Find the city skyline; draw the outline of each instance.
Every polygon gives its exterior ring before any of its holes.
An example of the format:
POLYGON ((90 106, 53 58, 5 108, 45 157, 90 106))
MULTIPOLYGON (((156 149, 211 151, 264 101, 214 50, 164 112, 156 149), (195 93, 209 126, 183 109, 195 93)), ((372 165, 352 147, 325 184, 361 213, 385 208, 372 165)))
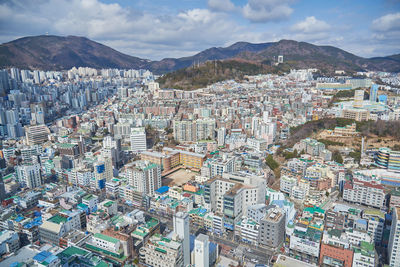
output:
POLYGON ((171 57, 180 57, 192 55, 210 47, 224 47, 239 41, 258 43, 277 41, 283 39, 289 39, 308 42, 319 45, 333 45, 362 57, 383 56, 399 53, 398 46, 400 39, 400 1, 353 1, 323 2, 319 1, 231 0, 186 1, 172 2, 163 0, 151 1, 101 1, 97 0, 83 1, 72 1, 56 0, 32 3, 28 1, 5 1, 0 4, 0 42, 5 43, 20 37, 45 34, 56 35, 71 35, 84 36, 102 43, 127 54, 153 60, 171 57))

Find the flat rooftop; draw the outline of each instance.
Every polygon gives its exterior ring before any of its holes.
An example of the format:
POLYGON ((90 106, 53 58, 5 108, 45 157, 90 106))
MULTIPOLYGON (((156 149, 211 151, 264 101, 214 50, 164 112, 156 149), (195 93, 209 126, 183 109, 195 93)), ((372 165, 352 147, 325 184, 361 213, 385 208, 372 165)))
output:
POLYGON ((317 265, 307 263, 284 255, 279 254, 281 255, 278 255, 278 259, 277 260, 273 266, 276 267, 316 267, 317 265))

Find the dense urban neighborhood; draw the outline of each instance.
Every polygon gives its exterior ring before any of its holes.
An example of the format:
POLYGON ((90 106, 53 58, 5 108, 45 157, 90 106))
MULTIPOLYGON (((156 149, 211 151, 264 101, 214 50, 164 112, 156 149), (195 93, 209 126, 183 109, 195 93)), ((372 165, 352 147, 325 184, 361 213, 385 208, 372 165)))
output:
MULTIPOLYGON (((158 76, 147 70, 97 69, 85 67, 73 68, 67 71, 33 71, 13 68, 0 70, 0 128, 1 144, 0 163, 2 178, 0 185, 0 266, 268 266, 344 266, 349 267, 400 266, 400 74, 381 72, 348 73, 339 69, 331 75, 322 75, 318 69, 298 69, 282 74, 245 75, 241 80, 226 80, 193 90, 160 88, 158 76)), ((283 64, 284 57, 280 55, 276 64, 283 64)))

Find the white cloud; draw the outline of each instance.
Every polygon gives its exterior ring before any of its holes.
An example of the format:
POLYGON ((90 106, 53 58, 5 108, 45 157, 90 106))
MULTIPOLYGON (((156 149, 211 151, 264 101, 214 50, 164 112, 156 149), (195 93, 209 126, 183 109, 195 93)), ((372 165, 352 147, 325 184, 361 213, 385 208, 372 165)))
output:
POLYGON ((289 5, 292 1, 288 0, 249 0, 247 4, 243 8, 243 16, 253 22, 264 22, 285 20, 292 14, 293 10, 289 5))
POLYGON ((391 54, 398 53, 398 46, 400 38, 400 31, 398 27, 398 13, 390 14, 377 19, 372 23, 371 27, 360 32, 349 28, 344 29, 340 23, 330 26, 326 23, 314 17, 309 17, 291 26, 283 26, 279 24, 272 24, 267 28, 256 27, 238 18, 239 13, 251 21, 256 22, 270 22, 287 19, 293 11, 290 5, 295 0, 250 0, 243 6, 237 6, 230 12, 232 0, 219 1, 215 0, 209 0, 209 9, 191 9, 187 10, 162 12, 156 9, 146 12, 99 0, 9 0, 0 2, 0 42, 4 42, 24 36, 44 34, 85 36, 91 39, 108 45, 122 52, 135 56, 152 59, 160 59, 166 57, 178 57, 192 55, 200 51, 213 46, 227 46, 237 41, 258 42, 278 41, 282 39, 291 39, 321 44, 334 45, 351 51, 358 55, 370 56, 391 54))
POLYGON ((391 31, 400 31, 400 12, 396 12, 398 13, 393 13, 385 15, 376 19, 372 22, 372 29, 376 31, 384 32, 391 31))
POLYGON ((191 9, 172 15, 160 15, 124 8, 118 4, 106 4, 96 0, 43 0, 33 3, 27 1, 23 4, 17 0, 0 4, 0 41, 10 41, 9 36, 21 36, 42 34, 47 33, 57 35, 72 35, 85 36, 91 39, 107 44, 120 51, 136 56, 147 58, 156 59, 186 55, 213 46, 218 46, 235 41, 237 36, 241 34, 243 28, 230 18, 227 14, 214 12, 207 9, 191 9))
POLYGON ((232 11, 236 9, 236 6, 229 0, 208 0, 208 6, 211 10, 227 12, 232 11))
POLYGON ((316 19, 313 15, 309 17, 305 18, 306 19, 295 24, 291 27, 291 31, 301 33, 308 34, 312 34, 324 32, 328 30, 330 30, 331 26, 327 23, 324 21, 316 19))
POLYGON ((369 43, 375 43, 375 49, 382 53, 381 50, 387 50, 389 54, 399 53, 400 33, 400 12, 396 12, 398 13, 393 13, 382 16, 372 21, 371 28, 373 33, 370 37, 369 43))

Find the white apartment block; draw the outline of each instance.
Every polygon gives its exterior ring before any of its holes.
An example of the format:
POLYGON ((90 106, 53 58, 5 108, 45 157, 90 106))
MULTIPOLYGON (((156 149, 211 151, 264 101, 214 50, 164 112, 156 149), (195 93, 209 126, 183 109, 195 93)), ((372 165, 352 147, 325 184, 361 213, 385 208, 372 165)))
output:
POLYGON ((104 250, 114 253, 119 254, 120 250, 121 244, 120 240, 100 233, 95 233, 89 242, 89 244, 101 249, 104 250))
POLYGON ((191 141, 199 141, 208 139, 215 140, 215 119, 203 118, 205 119, 189 120, 174 120, 173 125, 174 139, 180 142, 191 141))
POLYGON ((127 167, 127 172, 128 184, 135 188, 138 192, 142 192, 152 196, 155 194, 155 190, 161 187, 161 166, 155 164, 148 161, 137 161, 128 166, 127 167))
POLYGON ((264 139, 248 138, 247 140, 247 144, 249 148, 253 149, 258 152, 262 152, 266 150, 268 145, 268 142, 264 139))
POLYGON ((145 128, 133 128, 131 131, 130 138, 131 146, 131 150, 132 152, 136 152, 145 151, 147 148, 146 133, 145 128))
POLYGON ((91 181, 94 177, 93 171, 90 169, 72 169, 68 177, 70 183, 74 185, 80 186, 89 187, 91 183, 91 181))
POLYGON ((293 177, 286 176, 282 176, 280 179, 280 191, 286 193, 290 195, 292 195, 292 190, 296 185, 297 187, 297 179, 293 177))
POLYGON ((41 168, 40 164, 32 164, 28 165, 24 165, 18 166, 16 167, 17 179, 21 185, 23 187, 32 188, 30 189, 35 188, 41 186, 42 184, 41 168))
POLYGON ((210 266, 209 259, 209 238, 208 236, 203 234, 199 234, 196 238, 194 242, 194 266, 199 267, 208 267, 210 266))
POLYGON ((384 228, 385 220, 385 213, 379 210, 373 209, 364 209, 362 217, 367 220, 368 220, 367 232, 372 238, 375 243, 380 243, 382 240, 384 228))
MULTIPOLYGON (((259 223, 254 220, 250 219, 252 218, 243 217, 241 221, 236 224, 235 229, 235 235, 239 237, 244 241, 257 246, 258 242, 259 228, 259 223)), ((265 212, 264 215, 265 217, 265 212)))
POLYGON ((378 208, 383 208, 385 201, 385 196, 384 187, 380 184, 373 181, 371 182, 362 181, 354 178, 353 183, 347 182, 345 183, 343 193, 343 199, 350 202, 357 203, 378 208))
POLYGON ((150 266, 165 267, 183 267, 183 256, 182 243, 178 241, 169 239, 162 236, 158 234, 154 234, 149 240, 146 245, 139 250, 139 257, 140 261, 150 266))
POLYGON ((208 163, 208 165, 210 168, 211 178, 212 178, 218 175, 220 176, 224 173, 229 173, 234 171, 235 159, 234 157, 227 157, 229 156, 225 154, 221 157, 215 157, 211 159, 208 163))

